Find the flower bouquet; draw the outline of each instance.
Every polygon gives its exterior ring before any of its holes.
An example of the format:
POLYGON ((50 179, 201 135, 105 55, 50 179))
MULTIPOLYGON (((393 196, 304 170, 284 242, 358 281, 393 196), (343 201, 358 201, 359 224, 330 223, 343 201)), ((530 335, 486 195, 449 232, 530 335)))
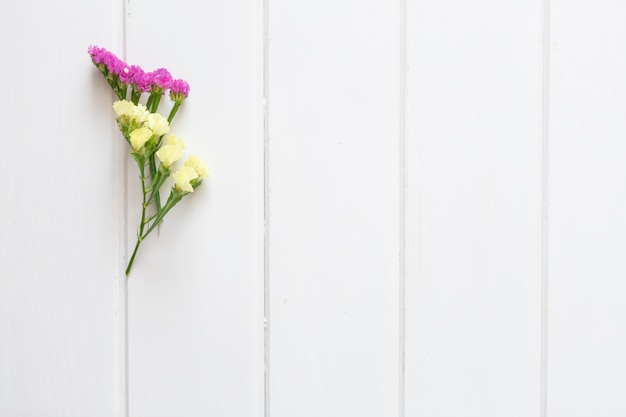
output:
POLYGON ((117 123, 124 138, 129 146, 130 154, 139 169, 142 193, 141 212, 141 219, 137 235, 137 241, 126 270, 128 277, 142 241, 161 224, 166 214, 187 195, 195 190, 210 173, 202 159, 192 155, 175 171, 172 165, 184 156, 185 142, 178 136, 170 133, 170 124, 189 93, 189 86, 186 81, 173 78, 164 67, 151 72, 146 72, 139 66, 129 65, 107 50, 96 46, 89 46, 88 51, 93 63, 109 84, 119 100, 113 103, 117 123), (157 112, 162 96, 168 91, 173 104, 167 118, 157 112), (174 183, 164 204, 161 199, 160 191, 170 176, 174 183), (141 103, 143 97, 145 104, 141 103))

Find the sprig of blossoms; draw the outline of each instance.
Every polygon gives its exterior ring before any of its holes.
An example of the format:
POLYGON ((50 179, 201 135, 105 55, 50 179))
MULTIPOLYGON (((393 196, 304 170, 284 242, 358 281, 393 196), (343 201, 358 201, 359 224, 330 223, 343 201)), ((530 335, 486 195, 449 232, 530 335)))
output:
POLYGON ((210 171, 199 157, 191 155, 179 169, 174 170, 174 164, 184 156, 185 142, 178 135, 170 134, 170 125, 180 107, 189 94, 189 84, 181 79, 174 79, 164 67, 147 73, 139 66, 129 65, 107 50, 96 46, 89 46, 88 52, 94 65, 102 74, 118 98, 113 104, 116 120, 122 134, 129 146, 131 156, 139 168, 142 191, 141 218, 137 236, 137 241, 126 270, 126 276, 129 274, 142 241, 156 228, 161 224, 166 214, 187 195, 191 193, 201 185, 202 181, 210 175, 210 171), (158 108, 162 98, 168 90, 173 105, 167 118, 158 113, 158 108), (174 184, 165 203, 161 202, 160 191, 168 178, 172 179, 174 184), (145 105, 139 102, 145 97, 145 105))

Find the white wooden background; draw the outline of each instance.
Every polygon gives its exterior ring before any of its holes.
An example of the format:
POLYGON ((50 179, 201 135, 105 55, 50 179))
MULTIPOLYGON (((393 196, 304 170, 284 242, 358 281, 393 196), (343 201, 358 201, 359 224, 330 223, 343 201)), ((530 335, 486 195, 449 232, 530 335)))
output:
POLYGON ((178 0, 36 0, 0 2, 1 102, 3 187, 0 202, 0 417, 60 416, 384 417, 626 417, 626 23, 626 2, 619 0, 317 0, 178 0), (166 218, 161 234, 146 240, 128 282, 122 273, 136 233, 140 192, 135 172, 113 120, 110 89, 91 64, 85 48, 94 43, 148 69, 164 66, 191 83, 191 95, 172 126, 211 166, 215 175, 166 218))

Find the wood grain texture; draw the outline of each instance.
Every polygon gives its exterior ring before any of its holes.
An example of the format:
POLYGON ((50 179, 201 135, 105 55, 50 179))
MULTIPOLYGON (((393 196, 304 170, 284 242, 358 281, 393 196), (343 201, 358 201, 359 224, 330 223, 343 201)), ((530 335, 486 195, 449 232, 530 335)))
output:
POLYGON ((398 414, 399 353, 398 322, 398 169, 400 78, 400 16, 397 4, 375 0, 363 1, 336 0, 316 2, 271 1, 269 12, 269 179, 270 204, 269 280, 270 340, 269 410, 273 417, 302 416, 393 416, 398 414))
MULTIPOLYGON (((181 136, 187 143, 187 155, 196 154, 206 160, 214 174, 194 194, 187 197, 167 215, 159 235, 150 235, 141 249, 129 280, 129 387, 131 416, 213 415, 232 416, 258 416, 263 414, 263 187, 262 85, 261 12, 256 1, 205 2, 181 1, 175 5, 184 15, 162 12, 173 8, 171 2, 137 0, 130 3, 127 41, 128 61, 141 65, 147 70, 165 67, 177 78, 185 78, 191 84, 191 93, 174 120, 171 131, 181 136)), ((133 248, 141 198, 135 167, 129 167, 129 243, 133 248)))
POLYGON ((116 257, 115 205, 112 137, 114 125, 110 116, 110 91, 88 59, 87 48, 90 43, 114 42, 113 22, 114 12, 109 2, 47 2, 38 0, 34 2, 3 2, 0 6, 0 47, 3 63, 0 74, 4 80, 0 105, 3 135, 3 186, 0 209, 0 416, 115 416, 114 312, 116 257), (101 19, 78 19, 74 17, 95 15, 101 19))
POLYGON ((483 1, 407 2, 407 197, 406 201, 407 247, 405 386, 406 415, 436 417, 539 416, 540 372, 541 230, 542 92, 542 2, 483 1))
POLYGON ((623 23, 626 18, 626 4, 618 1, 599 1, 592 4, 580 1, 568 2, 556 0, 551 3, 552 26, 550 98, 549 243, 549 271, 548 416, 553 417, 626 416, 626 402, 623 395, 626 388, 626 326, 626 282, 623 277, 626 266, 626 221, 624 215, 626 204, 626 142, 624 136, 626 129, 626 28, 623 23))
POLYGON ((617 0, 443 1, 323 0, 315 2, 276 0, 191 1, 139 0, 0 2, 1 67, 4 189, 0 198, 0 417, 168 417, 172 416, 281 417, 621 417, 626 415, 625 267, 626 103, 626 4, 617 0), (144 242, 127 284, 120 275, 127 252, 135 243, 141 197, 137 173, 114 122, 111 90, 89 61, 85 48, 93 42, 149 70, 163 67, 191 83, 191 94, 171 127, 212 168, 213 176, 168 215, 160 230, 144 242))

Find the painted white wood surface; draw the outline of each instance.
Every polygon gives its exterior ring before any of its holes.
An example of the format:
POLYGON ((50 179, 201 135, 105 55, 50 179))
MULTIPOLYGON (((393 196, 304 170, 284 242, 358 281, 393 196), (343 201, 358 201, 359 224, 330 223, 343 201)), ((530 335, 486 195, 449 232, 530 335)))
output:
POLYGON ((620 1, 574 2, 553 0, 551 15, 551 53, 549 157, 549 268, 548 413, 550 417, 571 417, 594 416, 613 417, 626 415, 626 325, 626 282, 625 278, 626 222, 624 215, 626 204, 626 75, 626 4, 620 1))
POLYGON ((617 0, 583 1, 360 1, 289 2, 284 0, 180 1, 44 2, 0 3, 3 98, 2 105, 5 187, 0 200, 0 416, 310 416, 487 417, 491 416, 610 417, 626 415, 625 306, 623 238, 626 78, 626 6, 617 0), (85 47, 99 43, 147 69, 166 67, 191 83, 191 94, 172 126, 186 140, 189 152, 205 157, 215 174, 196 193, 171 212, 160 232, 145 241, 127 285, 120 275, 127 251, 134 244, 140 195, 136 175, 114 123, 109 88, 89 62, 85 47))
MULTIPOLYGON (((131 416, 207 416, 261 416, 264 410, 263 333, 263 196, 262 15, 260 6, 256 1, 200 2, 188 0, 176 2, 176 12, 163 13, 173 7, 171 1, 134 0, 128 9, 127 60, 150 69, 166 66, 175 78, 185 78, 190 84, 192 91, 170 127, 187 142, 187 154, 194 153, 206 160, 214 174, 193 194, 184 200, 167 215, 159 236, 149 236, 128 282, 129 328, 129 408, 131 416)), ((133 247, 135 236, 134 226, 139 218, 140 187, 134 175, 129 175, 129 248, 133 247)))
POLYGON ((116 174, 112 165, 114 149, 111 140, 115 126, 111 119, 102 116, 109 111, 111 94, 93 69, 86 49, 90 42, 115 43, 115 9, 108 1, 54 2, 1 2, 0 7, 0 37, 2 92, 0 108, 3 135, 3 190, 0 199, 0 416, 32 416, 112 416, 116 402, 116 283, 115 278, 117 253, 116 206, 119 200, 112 184, 116 174), (100 16, 80 20, 76 16, 100 16))
POLYGON ((540 401, 540 353, 542 142, 542 1, 408 2, 407 7, 407 146, 406 250, 407 270, 405 300, 406 306, 405 399, 407 416, 539 416, 540 401))
POLYGON ((269 203, 270 223, 269 258, 269 412, 274 417, 302 416, 394 416, 399 410, 398 234, 400 61, 399 4, 382 1, 360 2, 345 0, 314 2, 272 1, 269 10, 269 203))

